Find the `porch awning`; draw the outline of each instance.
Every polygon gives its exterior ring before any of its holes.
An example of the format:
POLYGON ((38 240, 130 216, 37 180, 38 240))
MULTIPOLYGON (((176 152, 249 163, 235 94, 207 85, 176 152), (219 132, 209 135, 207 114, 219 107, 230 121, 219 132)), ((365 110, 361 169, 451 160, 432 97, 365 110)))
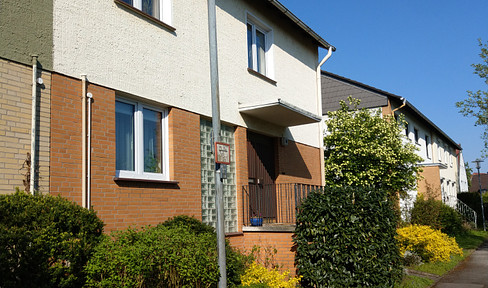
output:
POLYGON ((247 104, 239 104, 239 112, 245 115, 252 116, 256 118, 279 126, 286 127, 301 125, 306 124, 316 123, 321 121, 321 117, 298 107, 279 99, 276 101, 247 104))

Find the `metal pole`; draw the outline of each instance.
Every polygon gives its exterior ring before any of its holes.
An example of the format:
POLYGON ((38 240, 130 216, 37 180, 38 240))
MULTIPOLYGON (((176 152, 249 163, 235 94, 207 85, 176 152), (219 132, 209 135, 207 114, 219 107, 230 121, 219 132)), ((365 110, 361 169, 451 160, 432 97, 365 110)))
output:
MULTIPOLYGON (((213 145, 220 140, 220 110, 218 64, 217 46, 216 29, 216 15, 215 0, 208 0, 208 18, 209 40, 210 71, 211 85, 212 109, 212 115, 213 137, 214 141, 213 145)), ((218 260, 220 275, 218 288, 227 288, 226 265, 225 240, 223 198, 223 187, 221 177, 220 164, 215 163, 215 182, 217 218, 217 240, 218 260)), ((216 152, 214 150, 214 158, 216 152)))
POLYGON ((481 203, 481 211, 483 223, 483 228, 485 232, 486 230, 486 226, 485 222, 484 209, 482 193, 481 181, 480 172, 480 162, 484 162, 478 159, 474 161, 472 161, 476 163, 476 167, 478 172, 479 190, 480 197, 481 203))

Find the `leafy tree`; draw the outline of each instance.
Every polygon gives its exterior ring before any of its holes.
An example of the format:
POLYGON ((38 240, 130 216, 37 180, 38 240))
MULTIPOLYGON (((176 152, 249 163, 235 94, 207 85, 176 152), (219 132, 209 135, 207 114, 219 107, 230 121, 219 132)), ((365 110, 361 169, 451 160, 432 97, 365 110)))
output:
POLYGON ((329 118, 326 122, 328 133, 324 138, 325 156, 325 180, 327 186, 356 186, 377 188, 388 192, 392 197, 398 193, 402 196, 406 195, 406 192, 415 188, 421 169, 416 164, 423 159, 415 153, 416 147, 412 144, 404 140, 401 132, 404 126, 403 116, 396 122, 392 116, 381 116, 380 111, 375 112, 365 109, 357 109, 360 100, 349 97, 349 106, 345 101, 341 101, 341 108, 328 114, 329 118))
POLYGON ((465 167, 466 173, 468 184, 468 191, 469 189, 470 188, 472 184, 472 180, 473 168, 469 167, 469 162, 465 162, 465 167))
MULTIPOLYGON (((488 157, 488 91, 477 90, 479 91, 467 91, 468 95, 468 98, 462 101, 456 102, 456 106, 460 109, 460 113, 464 116, 474 116, 476 119, 475 126, 484 126, 485 131, 483 133, 482 138, 484 141, 485 148, 483 150, 484 155, 488 157)), ((482 63, 470 65, 474 68, 474 74, 477 74, 488 86, 488 42, 483 44, 481 39, 478 39, 481 52, 479 55, 482 59, 482 63)))

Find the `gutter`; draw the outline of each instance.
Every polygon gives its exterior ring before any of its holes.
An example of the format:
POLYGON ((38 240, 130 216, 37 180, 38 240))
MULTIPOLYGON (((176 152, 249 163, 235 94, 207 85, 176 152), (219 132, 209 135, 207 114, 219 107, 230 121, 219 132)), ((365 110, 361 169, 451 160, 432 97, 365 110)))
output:
POLYGON ((87 160, 87 136, 86 129, 87 125, 86 120, 86 110, 87 96, 86 98, 87 79, 86 74, 81 74, 82 92, 81 98, 82 102, 82 174, 81 178, 82 182, 82 208, 88 208, 87 205, 87 160))
POLYGON ((31 121, 31 135, 30 170, 30 178, 29 189, 31 194, 34 194, 35 190, 36 172, 36 161, 37 157, 36 153, 37 141, 37 128, 36 130, 37 124, 37 63, 38 55, 33 53, 32 58, 32 98, 31 121))

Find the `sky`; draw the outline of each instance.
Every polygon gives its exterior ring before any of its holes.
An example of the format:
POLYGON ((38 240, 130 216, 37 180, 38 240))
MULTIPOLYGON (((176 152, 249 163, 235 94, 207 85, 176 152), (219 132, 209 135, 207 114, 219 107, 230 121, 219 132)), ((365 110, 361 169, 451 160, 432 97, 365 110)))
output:
MULTIPOLYGON (((455 103, 467 98, 467 91, 488 90, 488 87, 480 77, 474 74, 471 64, 480 62, 478 41, 480 37, 485 44, 488 40, 488 0, 405 0, 279 0, 282 4, 329 43, 337 48, 322 69, 406 98, 412 104, 462 147, 465 162, 472 168, 476 166, 472 161, 481 158, 483 128, 474 126, 475 119, 461 115, 455 103)), ((488 159, 484 159, 479 172, 488 173, 488 159)), ((326 55, 326 49, 320 49, 320 60, 326 55)))

